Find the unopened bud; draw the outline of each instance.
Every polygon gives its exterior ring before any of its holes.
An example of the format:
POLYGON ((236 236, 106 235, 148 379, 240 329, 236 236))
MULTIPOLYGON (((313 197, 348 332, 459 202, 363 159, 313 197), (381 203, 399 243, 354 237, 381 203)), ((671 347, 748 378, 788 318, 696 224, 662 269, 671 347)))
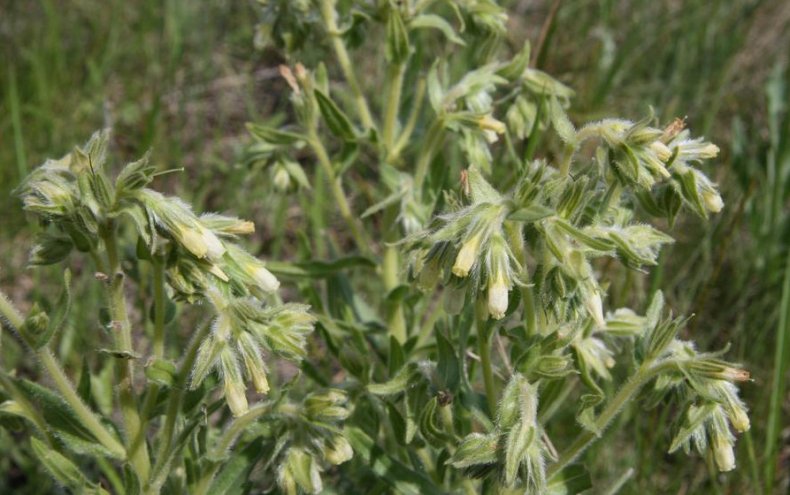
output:
POLYGON ((266 292, 274 292, 278 290, 280 283, 274 275, 263 266, 259 264, 250 264, 247 268, 248 273, 254 280, 257 286, 262 290, 266 292))
POLYGON ((281 166, 277 166, 274 172, 273 181, 276 190, 280 192, 284 192, 288 190, 292 181, 288 172, 285 168, 281 166))
POLYGON ((714 438, 713 447, 714 458, 717 466, 720 471, 725 472, 733 470, 735 467, 735 460, 734 451, 731 442, 723 436, 718 435, 714 438))
POLYGON ((655 141, 650 144, 650 148, 656 155, 661 161, 665 162, 670 159, 672 155, 672 151, 665 144, 660 141, 655 141))
POLYGON ((603 313, 601 294, 596 290, 591 290, 585 299, 585 305, 588 312, 595 322, 596 326, 599 328, 603 328, 606 324, 603 313))
POLYGON ((702 190, 702 196, 703 202, 705 209, 713 213, 717 213, 721 211, 724 206, 724 203, 719 193, 714 190, 702 190))
POLYGON ((468 276, 469 272, 477 259, 480 241, 480 234, 476 234, 471 238, 464 242, 457 256, 452 269, 453 274, 462 278, 468 276))
POLYGON ((719 147, 712 143, 708 143, 699 149, 698 156, 703 159, 708 159, 716 157, 720 151, 719 147))
POLYGON ((241 383, 226 377, 224 381, 224 395, 234 417, 240 416, 244 414, 248 411, 248 404, 246 396, 246 390, 241 383))
POLYGON ((508 307, 508 296, 509 288, 504 277, 501 273, 496 279, 493 284, 490 285, 488 291, 488 310, 492 318, 498 320, 504 317, 508 307))
POLYGON ((194 227, 180 227, 178 232, 180 241, 186 249, 199 258, 209 257, 211 259, 218 259, 224 254, 225 249, 222 243, 214 233, 197 223, 194 227))
POLYGON ((750 430, 750 420, 745 410, 741 407, 736 406, 730 408, 728 412, 728 416, 733 427, 739 432, 744 432, 750 430))
POLYGON ((478 120, 478 123, 481 129, 489 131, 492 131, 497 134, 502 134, 506 131, 506 127, 504 123, 494 118, 490 115, 485 115, 478 120))
POLYGON ((430 290, 435 286, 439 277, 441 270, 439 263, 434 258, 425 263, 420 271, 418 279, 418 285, 421 290, 430 290))
POLYGON ((342 436, 338 435, 332 438, 331 442, 327 447, 325 454, 326 459, 330 464, 338 465, 350 460, 353 456, 353 450, 349 442, 342 436))

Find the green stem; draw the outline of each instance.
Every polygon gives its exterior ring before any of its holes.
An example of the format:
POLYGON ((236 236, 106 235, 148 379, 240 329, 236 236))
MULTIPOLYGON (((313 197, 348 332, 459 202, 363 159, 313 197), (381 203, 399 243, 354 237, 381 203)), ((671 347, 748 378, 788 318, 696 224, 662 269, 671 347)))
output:
POLYGON ((106 458, 100 457, 96 457, 96 461, 101 471, 109 482, 112 488, 112 493, 121 494, 127 493, 123 482, 113 466, 106 458))
POLYGON ((412 103, 412 109, 404 126, 390 155, 396 158, 400 155, 401 150, 407 145, 416 126, 420 113, 422 107, 422 103, 426 88, 426 83, 425 79, 420 79, 417 84, 412 103))
POLYGON ((326 175, 330 186, 330 190, 343 218, 347 224, 351 234, 358 248, 364 253, 369 253, 371 244, 367 239, 357 219, 353 214, 342 186, 339 177, 337 177, 328 154, 316 132, 315 128, 309 129, 309 142, 319 162, 319 164, 326 175))
POLYGON ((153 347, 153 353, 154 357, 160 359, 164 357, 165 324, 166 308, 165 290, 164 269, 164 262, 156 255, 153 261, 153 285, 154 307, 154 324, 153 347))
POLYGON ((437 118, 433 123, 427 132, 425 144, 420 154, 415 171, 415 179, 414 188, 417 194, 420 195, 426 178, 428 173, 431 162, 434 156, 444 141, 444 125, 441 118, 437 118))
MULTIPOLYGON (((133 359, 118 359, 119 382, 117 386, 120 405, 127 437, 130 443, 128 450, 128 456, 134 470, 141 482, 148 479, 150 472, 150 462, 141 421, 133 388, 133 359)), ((102 230, 101 234, 107 253, 108 265, 111 277, 109 306, 112 322, 114 340, 117 350, 124 352, 132 353, 131 325, 128 317, 124 292, 124 279, 119 260, 115 228, 111 222, 102 230)))
MULTIPOLYGON (((104 426, 98 418, 81 399, 57 361, 47 347, 43 347, 35 351, 42 365, 50 376, 55 387, 83 424, 100 443, 115 455, 123 459, 126 455, 126 450, 121 444, 104 426)), ((0 314, 15 328, 20 329, 24 323, 24 319, 4 294, 0 291, 0 314)))
POLYGON ((395 135, 398 124, 398 116, 400 105, 405 69, 405 64, 391 64, 388 71, 388 93, 386 97, 386 104, 383 125, 382 135, 384 146, 390 160, 394 159, 393 153, 395 144, 395 135))
POLYGON ((171 390, 164 423, 162 429, 159 433, 160 442, 156 454, 156 460, 152 473, 147 493, 158 493, 158 488, 165 480, 160 478, 160 474, 165 473, 164 468, 168 463, 171 456, 170 452, 175 432, 176 419, 181 408, 181 404, 185 387, 200 345, 210 329, 210 322, 200 328, 193 337, 181 364, 178 374, 171 390))
MULTIPOLYGON (((399 283, 398 271, 399 263, 399 258, 397 249, 393 246, 386 246, 382 263, 382 276, 385 288, 388 293, 398 287, 399 283)), ((401 303, 394 303, 388 316, 388 324, 390 335, 402 344, 408 338, 405 317, 401 303)))
MULTIPOLYGON (((152 261, 153 273, 154 318, 153 353, 154 358, 161 360, 164 356, 165 325, 166 305, 165 292, 164 261, 156 254, 152 261)), ((142 426, 134 443, 140 443, 144 441, 144 437, 145 427, 151 417, 156 404, 160 389, 159 385, 155 383, 150 383, 143 403, 141 416, 142 426)))
MULTIPOLYGON (((219 439, 211 453, 210 458, 218 459, 228 451, 241 433, 262 415, 268 412, 272 405, 267 403, 265 404, 259 404, 250 408, 248 412, 236 419, 226 430, 219 439)), ((208 491, 216 473, 222 464, 221 462, 212 462, 210 468, 205 470, 198 483, 193 493, 196 495, 205 495, 208 491)))
MULTIPOLYGON (((428 301, 422 316, 416 321, 423 321, 419 331, 417 341, 413 349, 419 349, 426 345, 432 334, 437 321, 446 314, 441 304, 442 298, 436 301, 435 306, 431 307, 431 302, 428 301), (427 313, 427 317, 423 316, 427 313)), ((447 297, 444 292, 441 297, 447 297)))
POLYGON ((563 157, 559 167, 560 175, 564 177, 568 177, 569 173, 576 147, 572 145, 565 145, 563 152, 563 157))
MULTIPOLYGON (((602 433, 622 409, 624 405, 632 399, 646 383, 672 363, 667 363, 663 365, 652 367, 650 362, 645 362, 633 376, 628 380, 597 418, 594 423, 594 429, 602 433)), ((557 461, 547 469, 547 480, 557 474, 574 460, 600 437, 588 429, 581 433, 576 439, 559 457, 557 461)))
POLYGON ((334 0, 320 0, 320 8, 322 17, 328 34, 332 41, 332 43, 338 62, 351 90, 353 94, 359 116, 365 129, 375 128, 366 99, 363 94, 357 78, 349 55, 336 22, 337 13, 336 13, 334 0))
POLYGON ((484 308, 477 307, 476 310, 476 319, 478 351, 480 357, 484 383, 485 391, 490 417, 494 417, 496 413, 497 399, 491 355, 492 333, 487 322, 487 313, 484 308))

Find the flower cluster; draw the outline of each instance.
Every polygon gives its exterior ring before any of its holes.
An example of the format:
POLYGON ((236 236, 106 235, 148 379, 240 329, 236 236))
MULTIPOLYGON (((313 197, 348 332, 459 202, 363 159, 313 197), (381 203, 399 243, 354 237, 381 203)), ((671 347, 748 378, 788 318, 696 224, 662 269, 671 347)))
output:
POLYGON ((312 331, 314 319, 303 305, 275 304, 271 296, 279 289, 279 282, 262 261, 250 254, 235 241, 237 236, 252 233, 255 229, 251 222, 216 214, 196 215, 190 206, 178 198, 164 195, 147 187, 155 176, 155 168, 148 163, 148 156, 124 167, 113 183, 108 178, 104 169, 109 132, 103 131, 95 134, 83 148, 78 148, 60 160, 50 160, 32 173, 19 190, 26 209, 42 217, 51 227, 39 236, 39 243, 31 253, 31 263, 48 264, 63 260, 74 247, 82 251, 95 251, 101 248, 103 239, 120 228, 122 219, 128 219, 139 237, 138 254, 163 262, 172 297, 194 303, 208 299, 217 314, 210 336, 202 343, 192 376, 192 386, 198 386, 209 372, 216 369, 222 378, 225 398, 234 415, 243 414, 247 409, 245 375, 259 393, 266 393, 269 389, 262 353, 264 349, 288 359, 297 360, 303 358, 306 335, 312 331))
POLYGON ((468 291, 474 299, 479 292, 485 291, 488 311, 492 319, 504 318, 508 305, 508 293, 518 281, 520 266, 511 246, 505 225, 510 209, 507 201, 487 184, 476 168, 468 170, 471 204, 451 213, 438 217, 438 227, 415 235, 407 241, 416 252, 413 271, 422 288, 429 289, 440 279, 453 289, 468 291))
POLYGON ((546 459, 553 459, 546 435, 537 418, 538 396, 538 385, 529 383, 522 375, 515 373, 502 394, 494 430, 488 434, 473 433, 464 438, 448 462, 457 468, 464 469, 473 477, 496 476, 509 488, 522 487, 527 488, 524 493, 533 494, 546 493, 546 459))

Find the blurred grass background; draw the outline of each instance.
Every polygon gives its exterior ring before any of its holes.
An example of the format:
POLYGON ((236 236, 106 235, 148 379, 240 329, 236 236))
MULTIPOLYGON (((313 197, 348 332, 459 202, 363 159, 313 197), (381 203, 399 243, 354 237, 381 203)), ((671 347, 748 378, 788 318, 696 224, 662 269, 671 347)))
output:
MULTIPOLYGON (((691 128, 723 148, 715 169, 708 171, 722 187, 727 208, 709 224, 690 219, 671 230, 678 242, 663 253, 665 264, 646 278, 626 276, 611 291, 611 304, 629 301, 660 287, 677 313, 697 313, 689 331, 702 348, 721 348, 731 343, 730 356, 746 365, 755 380, 742 388, 752 412, 753 428, 739 443, 737 471, 715 476, 703 459, 663 455, 670 440, 661 411, 630 410, 588 459, 601 486, 614 483, 634 468, 621 493, 788 493, 790 462, 790 403, 786 385, 790 350, 790 119, 787 108, 790 101, 790 2, 783 0, 567 0, 563 1, 510 1, 512 44, 517 45, 526 37, 535 42, 546 32, 537 64, 578 91, 571 114, 577 123, 610 115, 638 119, 653 107, 662 123, 686 115, 691 128)), ((284 205, 271 198, 267 176, 236 164, 247 138, 244 123, 277 113, 286 101, 276 75, 277 55, 252 49, 257 13, 253 2, 166 0, 3 1, 0 33, 0 285, 21 300, 39 287, 24 266, 29 241, 18 201, 9 194, 27 172, 48 157, 60 156, 102 126, 114 127, 114 157, 120 163, 151 149, 161 169, 185 167, 187 173, 167 175, 159 184, 200 204, 199 210, 227 210, 253 219, 260 227, 260 242, 283 225, 284 205)), ((4 456, 0 462, 1 486, 9 487, 26 459, 4 456)))

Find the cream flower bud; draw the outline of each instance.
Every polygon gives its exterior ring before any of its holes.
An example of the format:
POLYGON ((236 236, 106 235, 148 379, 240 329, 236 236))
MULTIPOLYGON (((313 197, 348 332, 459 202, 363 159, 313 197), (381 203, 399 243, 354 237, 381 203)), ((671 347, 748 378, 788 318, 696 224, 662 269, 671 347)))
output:
POLYGON ((198 229, 207 249, 207 256, 211 259, 220 259, 225 252, 225 248, 221 240, 210 230, 199 224, 198 229))
POLYGON ((178 238, 182 245, 195 256, 199 258, 203 258, 218 259, 224 254, 225 250, 224 246, 217 236, 213 232, 199 224, 195 224, 194 228, 183 226, 179 226, 178 231, 178 238))
POLYGON ((452 269, 453 274, 462 278, 468 276, 469 272, 477 259, 480 242, 480 234, 476 234, 471 238, 464 242, 457 256, 452 269))
POLYGON ((184 247, 191 253, 198 258, 203 258, 207 255, 208 249, 203 238, 197 230, 189 228, 179 228, 179 240, 184 247))
POLYGON ((702 195, 703 203, 705 208, 712 213, 717 213, 721 211, 724 205, 724 203, 719 193, 714 190, 703 190, 702 195))
POLYGON ((585 299, 585 305, 588 312, 594 320, 597 327, 602 328, 606 326, 606 324, 603 313, 602 302, 601 296, 597 290, 591 290, 585 299))
POLYGON ((253 222, 249 221, 240 221, 236 223, 225 228, 224 231, 230 234, 250 234, 255 232, 255 226, 253 222))
POLYGON ((478 120, 478 123, 481 129, 488 131, 492 131, 497 134, 502 134, 506 131, 506 127, 504 123, 494 118, 490 115, 485 115, 478 120))
POLYGON ((256 367, 250 368, 250 373, 255 390, 259 393, 264 394, 268 393, 270 389, 269 385, 265 371, 256 367))
POLYGON ((730 471, 735 468, 735 460, 734 451, 731 442, 722 436, 717 436, 714 438, 713 447, 714 459, 719 470, 723 472, 730 471))
POLYGON ((661 161, 665 162, 670 159, 672 155, 672 151, 665 144, 660 141, 655 141, 650 144, 650 148, 656 155, 661 161))
POLYGON ((498 320, 504 317, 508 307, 508 297, 509 287, 501 273, 489 287, 488 292, 488 310, 492 318, 498 320))
POLYGON ((716 157, 720 151, 719 147, 712 143, 708 143, 699 149, 698 156, 703 159, 708 159, 716 157))
POLYGON ((733 427, 739 432, 744 432, 750 430, 750 420, 747 413, 742 407, 736 405, 728 409, 728 416, 733 427))
POLYGON ((290 176, 287 170, 283 166, 278 166, 274 173, 273 180, 274 185, 277 190, 281 192, 287 191, 290 186, 291 182, 290 176))
POLYGON ((247 268, 248 273, 252 277, 259 288, 266 292, 274 292, 278 290, 280 283, 274 275, 264 267, 258 264, 250 264, 247 268))
POLYGON ((229 277, 216 265, 212 264, 210 268, 209 267, 209 272, 211 273, 221 280, 225 282, 229 281, 229 277))
POLYGON ((335 465, 341 464, 349 460, 353 457, 353 450, 349 442, 342 436, 339 435, 332 438, 331 443, 326 447, 325 457, 328 462, 335 465))
POLYGON ((227 378, 224 381, 224 395, 234 417, 240 416, 244 414, 248 411, 248 404, 246 396, 246 391, 242 384, 227 378))

